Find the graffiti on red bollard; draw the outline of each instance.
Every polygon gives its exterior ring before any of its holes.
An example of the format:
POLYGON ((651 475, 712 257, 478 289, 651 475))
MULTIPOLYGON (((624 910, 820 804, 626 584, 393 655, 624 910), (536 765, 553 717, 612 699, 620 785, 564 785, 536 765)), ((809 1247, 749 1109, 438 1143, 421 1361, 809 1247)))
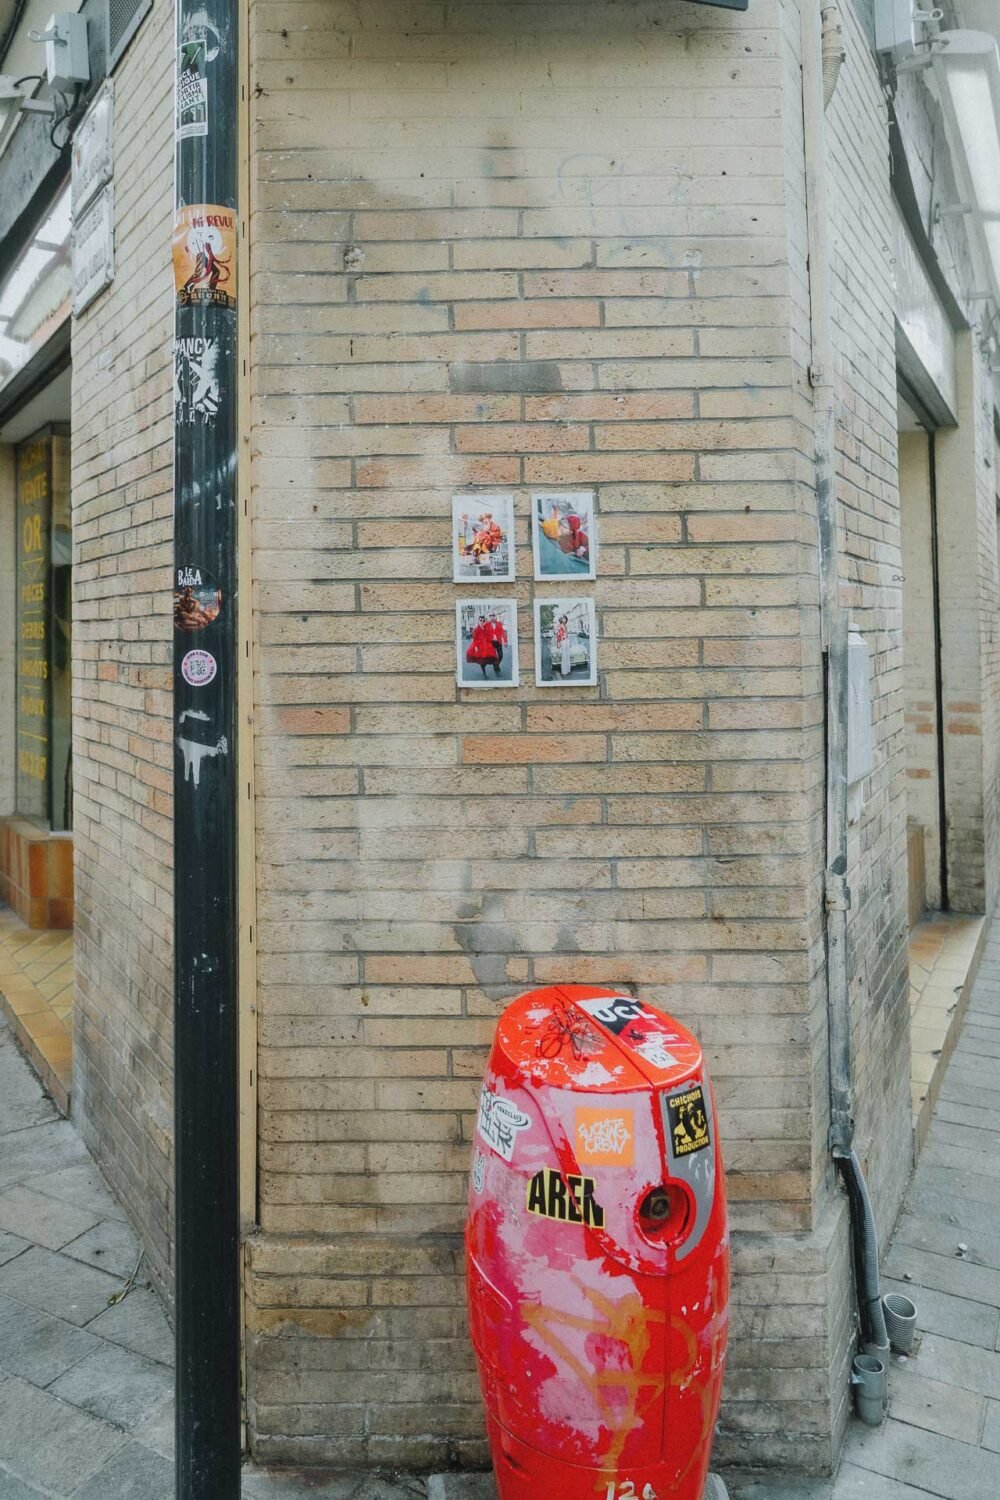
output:
POLYGON ((532 991, 510 1004, 500 1021, 484 1081, 476 1127, 466 1237, 470 1319, 500 1500, 702 1500, 722 1387, 728 1323, 729 1255, 723 1175, 712 1092, 699 1043, 679 1022, 633 997, 581 985, 532 991))

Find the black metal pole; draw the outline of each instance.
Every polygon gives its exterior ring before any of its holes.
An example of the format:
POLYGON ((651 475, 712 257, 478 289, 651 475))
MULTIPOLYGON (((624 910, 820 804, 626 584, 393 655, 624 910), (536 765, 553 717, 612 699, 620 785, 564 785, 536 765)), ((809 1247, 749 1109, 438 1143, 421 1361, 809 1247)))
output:
POLYGON ((240 1322, 239 1318, 237 962, 236 615, 237 254, 238 108, 237 0, 217 0, 209 12, 198 0, 176 0, 175 214, 173 244, 175 303, 174 374, 174 753, 176 1410, 178 1500, 238 1500, 240 1488, 240 1322))

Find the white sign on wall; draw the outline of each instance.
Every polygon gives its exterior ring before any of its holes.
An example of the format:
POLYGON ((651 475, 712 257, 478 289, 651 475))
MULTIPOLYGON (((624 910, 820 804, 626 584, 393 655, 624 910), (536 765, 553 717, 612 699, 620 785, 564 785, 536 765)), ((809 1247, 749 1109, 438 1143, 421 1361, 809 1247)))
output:
POLYGON ((113 173, 113 80, 107 79, 98 92, 84 119, 74 132, 72 154, 72 206, 74 217, 78 216, 104 186, 111 181, 113 173))
POLYGON ((114 227, 113 184, 108 184, 93 203, 77 218, 74 214, 72 263, 73 313, 78 316, 111 282, 114 276, 114 227))

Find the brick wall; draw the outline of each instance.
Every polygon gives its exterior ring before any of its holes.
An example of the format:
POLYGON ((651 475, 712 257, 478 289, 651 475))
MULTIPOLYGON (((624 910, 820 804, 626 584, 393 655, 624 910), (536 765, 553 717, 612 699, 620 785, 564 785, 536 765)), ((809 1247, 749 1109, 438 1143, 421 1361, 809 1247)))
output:
POLYGON ((866 1167, 879 1225, 884 1236, 895 1220, 911 1161, 907 957, 906 813, 902 674, 901 557, 897 440, 891 190, 886 100, 866 29, 853 4, 841 7, 847 56, 827 117, 835 358, 841 599, 867 643, 870 662, 875 767, 864 786, 864 810, 850 832, 848 877, 853 902, 847 928, 857 1147, 866 1167))
POLYGON ((157 0, 115 75, 115 203, 116 277, 111 287, 75 322, 73 331, 74 727, 76 938, 74 1112, 83 1133, 141 1234, 156 1283, 169 1294, 171 1257, 171 839, 170 598, 172 463, 170 230, 172 209, 172 5, 157 0))
POLYGON ((994 429, 995 378, 990 380, 982 364, 979 368, 979 385, 976 426, 982 459, 977 528, 980 552, 981 639, 982 687, 984 699, 984 799, 986 882, 985 907, 992 914, 1000 894, 1000 591, 1000 447, 994 429))
POLYGON ((992 647, 996 584, 995 513, 992 472, 987 466, 993 447, 987 392, 988 383, 974 335, 965 332, 957 339, 959 426, 938 431, 934 440, 938 498, 938 548, 941 606, 942 666, 947 859, 949 904, 954 910, 974 912, 993 909, 997 890, 996 845, 991 850, 991 865, 987 867, 986 832, 995 826, 992 809, 986 814, 987 783, 995 773, 995 751, 986 734, 985 713, 993 720, 995 706, 985 697, 987 660, 992 647))
POLYGON ((939 909, 941 899, 938 728, 935 661, 936 643, 930 484, 930 455, 928 435, 923 432, 901 432, 899 436, 899 476, 902 558, 902 586, 906 792, 907 818, 918 823, 924 831, 926 898, 929 909, 939 909))
POLYGON ((961 197, 951 165, 943 118, 925 77, 916 73, 897 78, 894 101, 909 181, 939 269, 972 333, 958 339, 960 388, 957 429, 943 429, 936 435, 938 512, 941 563, 942 649, 945 702, 945 773, 948 832, 949 895, 954 909, 993 912, 1000 892, 1000 840, 997 836, 997 736, 985 727, 995 723, 999 686, 995 632, 995 554, 990 541, 996 530, 996 511, 990 496, 994 441, 991 435, 990 397, 995 401, 982 350, 983 304, 970 300, 979 289, 970 251, 968 228, 962 216, 935 214, 935 204, 956 202, 961 197))
POLYGON ((460 1250, 471 1120, 493 1022, 505 1000, 530 985, 579 978, 628 986, 691 1021, 704 1041, 718 1092, 739 1251, 734 1354, 726 1408, 727 1454, 828 1464, 846 1323, 843 1218, 834 1204, 812 1236, 825 1091, 818 870, 822 847, 820 697, 801 192, 796 207, 797 264, 790 268, 785 172, 802 148, 795 6, 760 0, 746 16, 673 4, 435 4, 366 0, 362 4, 256 3, 252 10, 253 495, 257 662, 261 1235, 249 1248, 250 1413, 257 1453, 292 1460, 439 1462, 481 1454, 481 1419, 461 1317, 460 1250), (600 529, 599 687, 550 694, 533 688, 528 493, 544 485, 595 488, 600 529), (449 523, 451 493, 479 488, 516 494, 522 687, 488 694, 456 690, 449 523), (773 1350, 796 1339, 797 1369, 773 1369, 773 1350))

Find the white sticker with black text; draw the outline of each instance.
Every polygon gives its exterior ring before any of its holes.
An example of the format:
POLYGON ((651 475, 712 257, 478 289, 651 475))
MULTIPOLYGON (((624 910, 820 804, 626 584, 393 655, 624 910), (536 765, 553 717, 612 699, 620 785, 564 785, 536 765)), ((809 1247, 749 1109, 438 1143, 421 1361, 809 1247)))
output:
POLYGON ((484 1086, 480 1099, 477 1125, 479 1133, 486 1143, 508 1162, 512 1161, 517 1135, 531 1126, 530 1118, 516 1107, 512 1102, 494 1093, 484 1086))

